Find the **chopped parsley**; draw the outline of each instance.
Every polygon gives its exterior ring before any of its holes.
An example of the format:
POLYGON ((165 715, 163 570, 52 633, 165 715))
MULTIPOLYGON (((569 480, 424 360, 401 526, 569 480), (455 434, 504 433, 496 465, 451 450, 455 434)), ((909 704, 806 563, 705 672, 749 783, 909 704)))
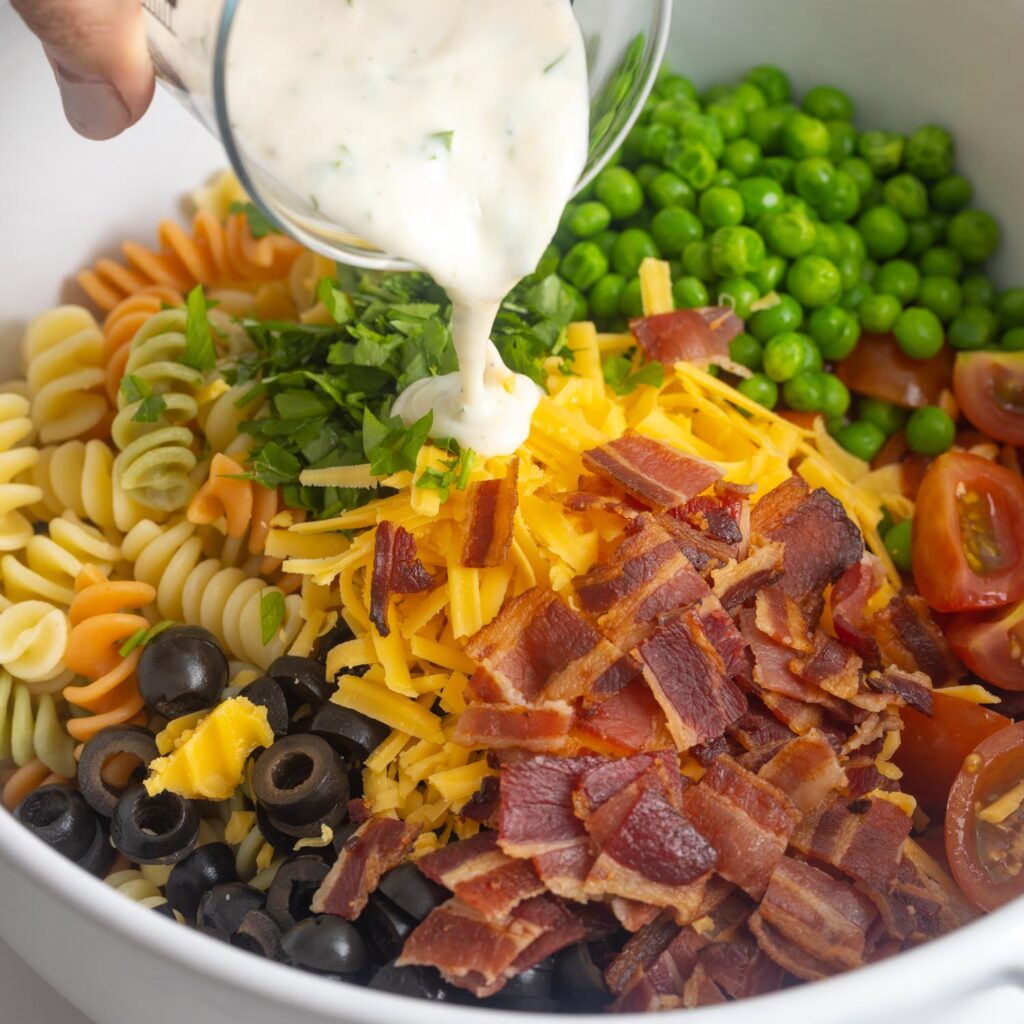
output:
POLYGON ((120 657, 126 657, 136 649, 145 646, 163 632, 175 624, 174 620, 166 619, 148 628, 141 628, 131 635, 119 650, 120 657))
POLYGON ((218 359, 213 339, 213 334, 208 315, 209 306, 201 286, 197 285, 189 292, 186 302, 187 319, 186 324, 186 349, 181 359, 182 363, 198 371, 203 372, 213 369, 218 359))
POLYGON ((447 131, 441 131, 430 134, 429 139, 440 142, 446 150, 451 151, 455 131, 449 130, 447 131))
POLYGON ((279 630, 284 620, 286 608, 283 594, 275 589, 268 589, 261 595, 260 605, 261 636, 263 645, 269 644, 279 630))
POLYGON ((261 239, 271 233, 280 233, 278 226, 261 210, 251 202, 233 202, 230 207, 230 214, 242 213, 247 217, 250 233, 254 239, 261 239))
POLYGON ((468 484, 475 460, 475 453, 472 449, 458 450, 458 446, 452 442, 455 448, 443 469, 426 469, 416 481, 415 487, 439 491, 442 503, 447 502, 451 489, 464 490, 468 484))
POLYGON ((604 378, 609 387, 618 395, 628 395, 641 385, 647 385, 660 388, 664 382, 664 367, 661 363, 653 361, 645 364, 634 371, 632 360, 625 356, 617 356, 605 361, 603 365, 604 378))
POLYGON ((120 391, 128 403, 139 403, 138 407, 132 417, 133 422, 152 423, 157 422, 167 408, 166 401, 162 395, 154 395, 151 386, 143 379, 133 374, 128 374, 122 378, 120 385, 120 391))

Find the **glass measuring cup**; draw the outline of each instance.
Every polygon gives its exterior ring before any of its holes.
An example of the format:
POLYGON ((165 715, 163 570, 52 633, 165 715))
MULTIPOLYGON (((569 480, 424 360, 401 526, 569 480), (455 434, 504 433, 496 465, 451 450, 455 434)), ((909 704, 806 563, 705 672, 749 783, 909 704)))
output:
MULTIPOLYGON (((233 28, 242 0, 143 0, 150 49, 160 81, 223 143, 235 173, 256 204, 283 229, 307 247, 330 258, 370 269, 414 269, 411 263, 376 249, 368 242, 323 217, 307 197, 297 195, 253 160, 232 128, 227 63, 233 28)), ((591 99, 590 145, 587 165, 577 186, 581 190, 593 179, 629 132, 651 90, 666 47, 671 20, 672 0, 573 0, 573 10, 583 32, 587 53, 591 99)))

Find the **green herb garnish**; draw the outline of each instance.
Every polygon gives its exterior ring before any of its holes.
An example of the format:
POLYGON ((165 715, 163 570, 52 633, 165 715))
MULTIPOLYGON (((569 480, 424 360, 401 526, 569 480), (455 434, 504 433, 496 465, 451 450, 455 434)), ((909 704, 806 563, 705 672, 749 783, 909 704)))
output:
POLYGON ((254 239, 261 239, 271 233, 280 233, 279 228, 266 214, 251 202, 236 202, 232 203, 229 209, 231 214, 243 213, 247 217, 250 233, 254 239))
POLYGON ((131 635, 119 650, 120 656, 126 657, 136 649, 146 645, 163 632, 175 624, 174 620, 166 619, 148 628, 141 628, 131 635))
POLYGON ((446 150, 451 151, 454 135, 454 130, 442 131, 429 134, 429 138, 440 142, 446 150))
POLYGON ((129 374, 122 378, 120 385, 120 391, 128 403, 139 403, 138 407, 132 417, 133 422, 151 423, 156 422, 167 409, 166 401, 162 395, 154 395, 150 386, 145 380, 133 374, 129 374))
POLYGON ((273 639, 283 623, 286 610, 284 596, 279 590, 268 589, 260 597, 260 615, 262 642, 265 646, 273 639))
POLYGON ((616 356, 605 361, 603 365, 603 374, 606 382, 617 395, 628 395, 642 384, 660 388, 664 382, 664 366, 658 362, 648 362, 634 372, 632 361, 625 356, 616 356))
POLYGON ((186 328, 186 349, 181 359, 182 363, 200 372, 208 371, 216 365, 217 355, 208 313, 209 306, 201 286, 197 285, 189 292, 186 302, 187 317, 186 328))
POLYGON ((447 502, 451 489, 466 490, 476 457, 473 449, 455 450, 442 469, 427 469, 416 481, 416 487, 435 490, 439 492, 442 503, 447 502))

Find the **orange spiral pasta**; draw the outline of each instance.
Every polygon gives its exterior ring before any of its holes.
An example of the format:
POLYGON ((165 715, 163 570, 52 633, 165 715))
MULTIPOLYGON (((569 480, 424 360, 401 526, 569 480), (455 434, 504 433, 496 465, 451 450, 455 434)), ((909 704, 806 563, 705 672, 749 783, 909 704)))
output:
POLYGON ((248 550, 252 555, 263 552, 271 520, 278 510, 278 495, 276 490, 265 487, 255 481, 241 478, 246 474, 243 466, 225 454, 216 453, 211 461, 208 479, 196 494, 187 508, 187 519, 198 525, 214 524, 223 517, 228 538, 239 539, 249 530, 248 550))
POLYGON ((66 783, 70 781, 68 777, 53 772, 38 758, 15 770, 7 777, 0 789, 0 803, 7 811, 12 811, 31 793, 45 785, 66 783))
POLYGON ((110 581, 94 566, 86 565, 76 580, 76 593, 69 610, 72 627, 65 655, 66 664, 74 672, 91 680, 86 685, 66 687, 62 694, 68 702, 91 713, 88 717, 74 718, 67 723, 68 732, 77 740, 87 740, 108 726, 130 721, 143 710, 144 703, 138 689, 135 673, 142 651, 138 647, 125 657, 118 652, 125 641, 140 629, 149 628, 149 620, 133 611, 149 605, 155 599, 155 589, 147 584, 135 581, 110 581))

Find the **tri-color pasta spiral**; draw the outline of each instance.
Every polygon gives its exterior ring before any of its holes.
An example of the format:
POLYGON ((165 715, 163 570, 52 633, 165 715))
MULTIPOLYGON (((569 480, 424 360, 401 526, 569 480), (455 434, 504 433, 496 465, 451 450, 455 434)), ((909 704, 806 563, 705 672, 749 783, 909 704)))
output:
POLYGON ((70 628, 68 617, 62 609, 45 601, 35 600, 24 600, 9 605, 0 612, 0 667, 16 679, 28 685, 32 692, 42 694, 55 692, 66 682, 65 651, 69 640, 70 628))
POLYGON ((34 427, 29 415, 30 402, 19 394, 0 392, 0 551, 10 552, 23 549, 33 535, 32 524, 24 511, 42 498, 42 490, 33 484, 23 482, 25 474, 33 470, 39 459, 38 448, 18 444, 33 435, 34 427))

